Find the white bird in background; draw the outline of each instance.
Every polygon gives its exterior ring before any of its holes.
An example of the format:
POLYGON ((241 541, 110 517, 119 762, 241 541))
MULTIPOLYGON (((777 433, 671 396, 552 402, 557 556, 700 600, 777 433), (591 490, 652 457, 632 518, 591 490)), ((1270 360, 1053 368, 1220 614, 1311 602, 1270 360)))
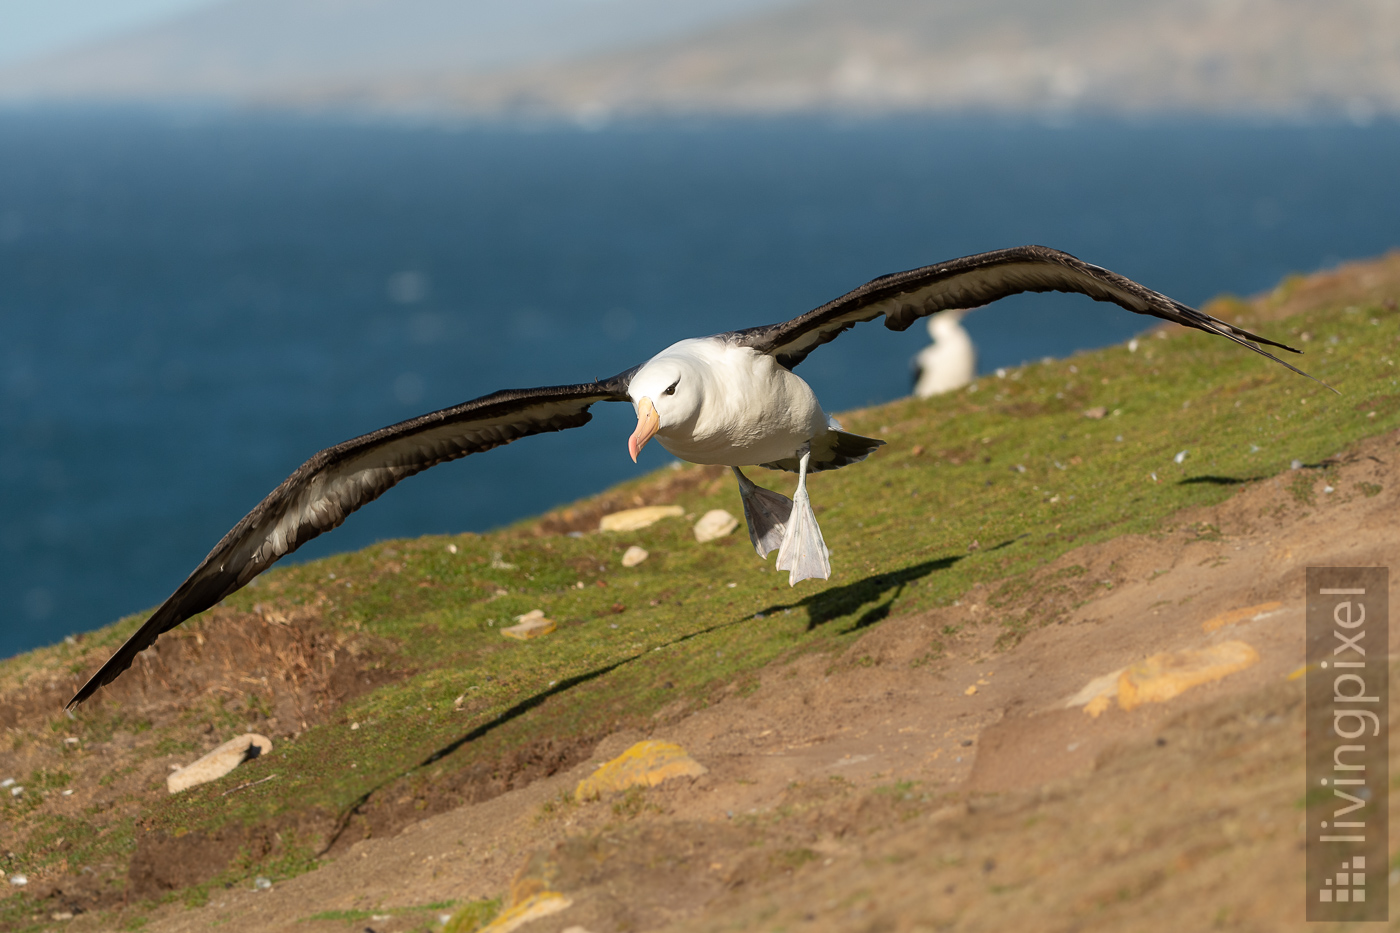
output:
POLYGON ((736 476, 752 543, 761 558, 777 549, 777 568, 790 571, 790 583, 830 576, 828 553, 807 494, 807 474, 859 462, 884 442, 843 432, 825 413, 809 385, 792 371, 810 352, 856 324, 883 317, 887 329, 904 330, 920 317, 979 306, 1019 292, 1069 291, 1225 337, 1306 376, 1256 344, 1298 351, 1213 318, 1112 272, 1046 247, 1028 246, 985 253, 878 278, 810 312, 781 323, 680 341, 642 364, 608 379, 582 384, 501 391, 372 432, 316 453, 230 530, 203 562, 68 702, 69 709, 118 676, 158 636, 230 595, 298 546, 340 525, 348 515, 416 472, 536 434, 582 426, 591 419, 589 408, 598 401, 631 403, 639 421, 627 444, 633 460, 652 437, 676 456, 697 463, 730 465, 736 476), (753 465, 798 473, 794 499, 755 485, 739 469, 753 465))
POLYGON ((928 331, 933 343, 919 352, 915 362, 917 373, 914 394, 921 399, 959 389, 971 383, 976 373, 976 350, 971 338, 961 324, 961 320, 970 309, 950 309, 929 315, 928 331))

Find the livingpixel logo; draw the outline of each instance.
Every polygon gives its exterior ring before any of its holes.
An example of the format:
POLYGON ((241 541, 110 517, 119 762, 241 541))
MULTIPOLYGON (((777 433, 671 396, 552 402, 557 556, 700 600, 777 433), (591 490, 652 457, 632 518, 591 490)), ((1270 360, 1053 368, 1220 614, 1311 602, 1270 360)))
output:
POLYGON ((1388 568, 1308 568, 1307 573, 1307 722, 1306 745, 1308 783, 1306 801, 1307 921, 1384 921, 1388 919, 1388 665, 1388 568))

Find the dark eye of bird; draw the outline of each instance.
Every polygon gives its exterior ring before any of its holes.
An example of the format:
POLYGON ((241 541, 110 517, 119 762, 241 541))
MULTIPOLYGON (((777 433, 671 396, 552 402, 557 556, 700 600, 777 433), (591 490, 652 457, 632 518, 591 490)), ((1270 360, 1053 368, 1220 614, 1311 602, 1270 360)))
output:
POLYGON ((680 379, 673 383, 667 388, 663 394, 668 395, 674 395, 677 386, 680 379))

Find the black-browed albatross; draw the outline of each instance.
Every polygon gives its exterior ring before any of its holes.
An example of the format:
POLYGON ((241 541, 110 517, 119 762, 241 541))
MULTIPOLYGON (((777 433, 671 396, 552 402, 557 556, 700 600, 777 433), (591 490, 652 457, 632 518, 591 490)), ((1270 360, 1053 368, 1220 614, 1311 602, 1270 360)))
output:
POLYGON ((790 571, 790 583, 830 576, 828 553, 808 499, 806 474, 842 467, 863 459, 884 442, 843 432, 822 409, 809 385, 792 371, 813 350, 858 323, 883 317, 887 328, 901 332, 919 318, 944 310, 972 308, 1021 292, 1070 291, 1227 338, 1306 376, 1257 344, 1300 351, 1233 326, 1110 271, 1045 246, 1026 246, 980 254, 880 277, 816 309, 782 323, 680 341, 644 363, 608 379, 581 384, 501 391, 378 430, 316 453, 231 529, 198 567, 67 703, 70 709, 128 668, 136 655, 166 631, 219 602, 305 542, 340 525, 348 515, 416 472, 535 434, 583 426, 596 402, 629 402, 639 418, 628 445, 633 459, 652 437, 675 456, 695 463, 729 465, 737 478, 752 543, 761 557, 778 550, 777 568, 790 571), (793 500, 753 484, 739 469, 753 464, 799 474, 793 500))

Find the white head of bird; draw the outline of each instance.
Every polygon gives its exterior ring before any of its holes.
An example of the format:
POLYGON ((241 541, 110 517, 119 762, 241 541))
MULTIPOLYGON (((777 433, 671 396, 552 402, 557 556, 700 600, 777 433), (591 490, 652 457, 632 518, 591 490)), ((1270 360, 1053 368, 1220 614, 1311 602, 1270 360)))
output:
POLYGON ((628 440, 629 452, 635 463, 640 451, 653 436, 661 433, 663 445, 666 435, 677 430, 692 428, 699 415, 703 396, 702 376, 690 361, 679 355, 670 355, 663 352, 642 366, 630 381, 629 392, 638 419, 637 428, 628 440))

